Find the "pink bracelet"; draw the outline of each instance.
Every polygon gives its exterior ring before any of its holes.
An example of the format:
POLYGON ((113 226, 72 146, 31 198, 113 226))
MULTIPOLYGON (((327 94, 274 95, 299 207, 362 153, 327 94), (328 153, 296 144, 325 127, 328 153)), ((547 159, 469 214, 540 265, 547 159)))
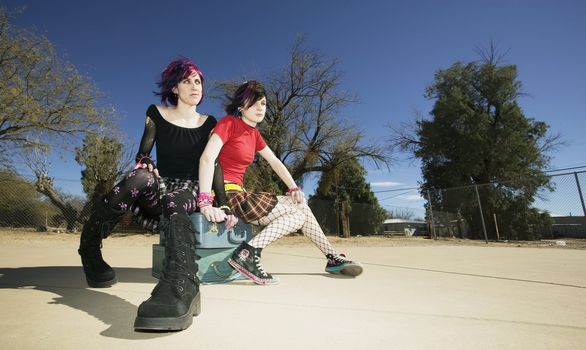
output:
POLYGON ((291 187, 293 188, 289 188, 287 192, 288 195, 292 193, 293 192, 302 190, 298 187, 291 187))
POLYGON ((201 208, 205 206, 209 206, 212 205, 214 197, 209 193, 204 192, 200 192, 198 196, 198 207, 201 208))

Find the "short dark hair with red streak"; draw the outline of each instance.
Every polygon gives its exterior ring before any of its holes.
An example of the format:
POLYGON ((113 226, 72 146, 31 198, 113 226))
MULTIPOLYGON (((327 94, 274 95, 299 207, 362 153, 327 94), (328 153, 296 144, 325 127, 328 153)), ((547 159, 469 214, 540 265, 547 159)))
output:
POLYGON ((201 71, 189 58, 180 58, 170 62, 161 75, 161 79, 158 83, 159 91, 154 93, 161 97, 161 102, 165 105, 177 105, 177 95, 172 91, 182 80, 187 78, 194 73, 198 73, 202 86, 202 97, 198 104, 198 105, 202 102, 204 94, 203 89, 204 77, 201 71))
POLYGON ((229 115, 239 116, 240 114, 238 109, 240 108, 245 109, 251 106, 259 100, 266 96, 266 92, 264 88, 261 83, 255 80, 249 80, 241 84, 235 91, 232 96, 227 96, 228 102, 225 108, 226 113, 229 115))

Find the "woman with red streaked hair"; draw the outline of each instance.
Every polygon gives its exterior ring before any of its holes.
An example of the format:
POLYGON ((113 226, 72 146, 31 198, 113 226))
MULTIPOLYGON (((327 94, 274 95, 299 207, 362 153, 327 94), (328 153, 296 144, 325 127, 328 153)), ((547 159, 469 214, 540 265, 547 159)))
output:
MULTIPOLYGON (((189 327, 193 316, 199 313, 200 305, 199 282, 196 276, 197 268, 195 261, 195 237, 189 216, 197 210, 196 199, 198 188, 198 162, 216 122, 215 117, 197 113, 197 106, 202 102, 204 75, 190 59, 182 58, 171 62, 162 73, 157 95, 161 98, 162 105, 150 105, 147 110, 144 130, 133 170, 94 206, 91 216, 82 231, 79 250, 87 282, 90 287, 101 288, 109 287, 117 282, 114 270, 103 259, 101 253, 102 239, 107 237, 122 215, 130 209, 144 227, 152 231, 158 229, 161 215, 165 223, 165 235, 166 239, 165 260, 162 276, 149 299, 140 305, 135 323, 135 330, 180 330, 189 327), (157 144, 157 166, 151 157, 151 150, 157 144)), ((217 209, 209 216, 215 221, 229 220, 227 226, 235 225, 235 218, 228 212, 217 209)), ((215 188, 220 205, 226 202, 221 172, 216 170, 215 188)))
POLYGON ((200 192, 198 198, 198 205, 202 213, 211 220, 216 209, 212 205, 211 189, 214 164, 217 157, 222 167, 230 209, 245 222, 265 226, 263 230, 249 242, 243 242, 234 252, 228 262, 233 268, 257 284, 277 284, 279 280, 265 271, 261 263, 261 251, 271 243, 286 235, 300 230, 306 236, 322 251, 327 260, 325 271, 330 273, 357 276, 363 272, 362 265, 347 258, 342 254, 338 254, 325 235, 311 210, 305 202, 304 194, 297 185, 287 169, 268 146, 256 127, 265 117, 267 105, 266 91, 258 81, 247 81, 239 86, 230 98, 226 109, 227 115, 217 124, 200 160, 200 192), (244 173, 251 164, 257 152, 267 161, 273 170, 289 188, 286 196, 278 196, 268 192, 252 193, 244 191, 242 186, 244 173))

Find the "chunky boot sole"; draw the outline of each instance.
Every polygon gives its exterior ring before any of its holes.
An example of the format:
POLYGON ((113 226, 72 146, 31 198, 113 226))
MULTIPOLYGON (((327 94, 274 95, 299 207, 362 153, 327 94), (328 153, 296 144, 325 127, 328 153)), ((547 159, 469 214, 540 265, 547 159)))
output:
POLYGON ((231 258, 229 260, 228 258, 228 263, 237 271, 250 280, 259 285, 274 285, 280 283, 279 279, 275 277, 274 276, 272 280, 264 279, 260 278, 251 273, 246 269, 236 262, 231 258))
POLYGON ((86 281, 89 287, 94 288, 108 288, 117 283, 117 279, 115 276, 113 279, 105 281, 95 281, 86 276, 86 281))
POLYGON ((177 317, 136 317, 134 325, 135 331, 178 331, 186 329, 192 324, 194 316, 198 316, 201 312, 201 303, 200 292, 198 292, 192 301, 187 313, 181 316, 177 317))

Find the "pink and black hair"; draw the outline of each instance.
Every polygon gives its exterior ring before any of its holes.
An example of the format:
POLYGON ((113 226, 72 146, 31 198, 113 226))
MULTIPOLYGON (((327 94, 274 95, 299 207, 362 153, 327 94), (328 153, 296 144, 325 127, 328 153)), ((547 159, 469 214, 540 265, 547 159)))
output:
POLYGON ((266 92, 264 88, 260 82, 254 80, 250 80, 243 83, 237 88, 232 96, 228 96, 228 102, 225 108, 226 113, 230 115, 238 116, 240 115, 239 108, 245 109, 251 106, 259 100, 266 96, 266 92))
POLYGON ((178 99, 176 94, 172 90, 184 79, 188 78, 191 74, 196 73, 199 75, 202 85, 202 97, 198 104, 198 105, 202 102, 204 94, 203 88, 204 78, 203 74, 193 62, 187 58, 180 58, 170 62, 161 75, 161 79, 158 83, 160 91, 155 93, 155 94, 161 97, 161 102, 165 105, 171 104, 172 105, 177 105, 178 99))

